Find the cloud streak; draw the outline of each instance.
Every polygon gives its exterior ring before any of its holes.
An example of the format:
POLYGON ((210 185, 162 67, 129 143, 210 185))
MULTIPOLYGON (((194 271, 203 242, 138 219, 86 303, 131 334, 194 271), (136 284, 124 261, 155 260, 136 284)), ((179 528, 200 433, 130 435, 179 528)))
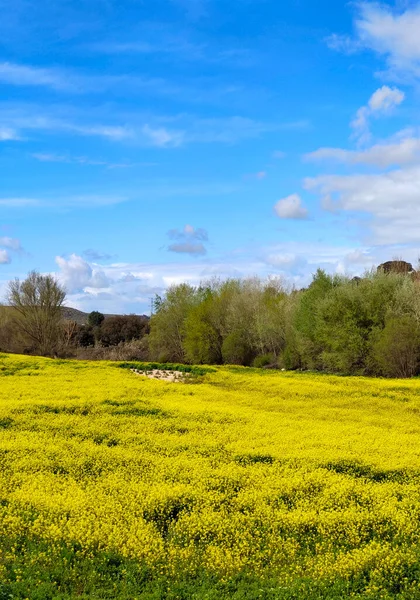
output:
POLYGON ((362 107, 358 110, 355 118, 351 124, 353 131, 353 136, 361 145, 367 142, 371 139, 370 126, 370 119, 376 117, 386 115, 391 113, 393 109, 400 105, 405 100, 405 94, 397 88, 391 88, 387 86, 383 86, 374 92, 370 98, 367 105, 362 107))

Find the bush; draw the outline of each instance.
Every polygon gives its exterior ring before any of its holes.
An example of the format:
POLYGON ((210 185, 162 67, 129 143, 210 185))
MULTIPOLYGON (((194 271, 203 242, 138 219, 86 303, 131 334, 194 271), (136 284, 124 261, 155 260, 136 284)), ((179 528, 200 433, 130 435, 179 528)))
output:
POLYGON ((261 355, 256 357, 253 362, 253 367, 258 368, 262 368, 269 365, 273 365, 276 361, 276 360, 273 354, 269 353, 267 354, 261 355))
POLYGON ((410 377, 419 373, 420 355, 420 333, 418 324, 414 317, 407 315, 396 317, 392 317, 388 320, 384 329, 374 333, 372 341, 372 351, 371 355, 373 362, 376 366, 379 373, 387 377, 410 377))

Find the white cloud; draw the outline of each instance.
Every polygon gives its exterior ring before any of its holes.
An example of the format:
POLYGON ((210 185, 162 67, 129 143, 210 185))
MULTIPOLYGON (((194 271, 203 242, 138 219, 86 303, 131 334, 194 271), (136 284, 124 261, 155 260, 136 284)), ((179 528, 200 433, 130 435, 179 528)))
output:
POLYGON ((374 235, 374 241, 380 244, 418 242, 420 225, 420 166, 416 165, 378 174, 331 175, 305 179, 305 188, 318 192, 321 196, 324 208, 328 210, 341 210, 368 215, 370 219, 370 226, 374 235))
POLYGON ((275 206, 274 209, 278 217, 285 219, 306 219, 308 216, 308 211, 302 204, 301 198, 298 194, 294 194, 289 196, 278 201, 275 206))
POLYGON ((0 237, 0 246, 7 249, 17 252, 23 250, 20 240, 16 238, 4 237, 0 237))
POLYGON ((420 137, 405 137, 399 140, 394 140, 374 145, 361 151, 355 151, 336 148, 321 148, 314 152, 305 155, 305 160, 318 161, 333 161, 353 165, 361 164, 375 166, 385 168, 391 166, 404 165, 420 161, 420 137))
POLYGON ((285 272, 291 271, 295 271, 303 267, 307 264, 307 260, 303 257, 296 254, 286 253, 270 253, 264 257, 264 262, 268 265, 285 272))
POLYGON ((391 88, 385 85, 375 91, 368 102, 368 106, 372 113, 386 113, 388 112, 403 102, 405 95, 402 91, 395 87, 391 88))
MULTIPOLYGON (((288 283, 300 288, 309 284, 312 275, 319 266, 330 272, 345 272, 351 275, 361 275, 366 267, 384 262, 391 256, 400 253, 401 249, 395 246, 378 247, 358 246, 352 244, 336 245, 320 242, 299 241, 282 243, 257 249, 253 247, 244 252, 220 257, 214 260, 197 256, 195 261, 168 263, 112 263, 103 267, 90 261, 88 265, 93 272, 100 271, 104 274, 108 285, 104 288, 88 286, 81 291, 69 292, 65 304, 87 311, 98 310, 107 313, 147 313, 150 306, 150 300, 156 293, 162 294, 169 285, 187 282, 194 286, 215 276, 225 279, 235 277, 267 277, 285 273, 288 283)), ((414 263, 417 259, 417 248, 403 250, 405 258, 414 263)), ((79 268, 85 273, 83 281, 78 283, 90 282, 90 270, 83 266, 79 268)))
POLYGON ((399 9, 393 9, 387 5, 374 2, 362 2, 357 4, 358 15, 355 21, 355 38, 334 34, 328 38, 327 43, 331 48, 349 54, 362 49, 369 49, 384 57, 388 68, 387 76, 395 80, 414 80, 420 75, 420 8, 418 4, 403 7, 399 9))
POLYGON ((344 258, 344 262, 348 265, 352 266, 353 265, 363 265, 368 266, 373 265, 375 261, 373 257, 369 253, 367 250, 356 249, 346 254, 344 258))
POLYGON ((0 249, 0 265, 3 264, 8 264, 12 261, 11 260, 9 253, 8 254, 7 250, 0 249))
POLYGON ((109 285, 108 279, 102 270, 97 268, 95 269, 81 257, 75 254, 73 254, 67 259, 58 255, 55 260, 60 270, 59 277, 66 289, 70 293, 81 292, 87 288, 100 289, 106 289, 109 285))
POLYGON ((387 86, 383 86, 374 92, 370 98, 367 105, 362 107, 357 111, 355 119, 352 121, 351 126, 353 130, 353 136, 361 143, 368 142, 371 136, 369 122, 370 118, 389 114, 396 107, 403 102, 405 95, 402 91, 397 88, 391 88, 387 86))

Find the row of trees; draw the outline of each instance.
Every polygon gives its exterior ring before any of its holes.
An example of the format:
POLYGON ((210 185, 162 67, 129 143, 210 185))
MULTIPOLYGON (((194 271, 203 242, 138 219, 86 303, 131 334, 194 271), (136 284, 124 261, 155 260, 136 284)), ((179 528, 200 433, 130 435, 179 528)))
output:
POLYGON ((164 297, 156 297, 152 320, 134 315, 106 317, 97 311, 90 314, 88 323, 80 325, 63 317, 64 290, 54 278, 32 272, 24 282, 17 280, 10 283, 6 307, 0 313, 0 351, 20 351, 50 355, 79 356, 85 358, 135 359, 208 364, 234 364, 312 370, 348 374, 360 374, 407 377, 420 373, 420 282, 415 273, 369 272, 361 279, 327 274, 319 269, 308 288, 300 291, 291 289, 279 279, 213 280, 197 287, 185 284, 170 287, 164 297))
POLYGON ((150 353, 155 359, 182 362, 218 364, 227 363, 260 366, 275 366, 290 369, 305 369, 348 374, 361 374, 408 377, 420 373, 420 283, 410 274, 386 273, 382 271, 368 273, 361 279, 328 274, 318 269, 309 288, 299 291, 290 289, 277 279, 264 282, 258 279, 219 281, 213 281, 197 288, 184 284, 170 288, 164 298, 156 298, 155 314, 152 318, 149 345, 150 353))
POLYGON ((76 356, 84 358, 120 358, 124 359, 128 351, 128 356, 147 358, 147 343, 138 344, 149 334, 149 319, 143 316, 125 315, 106 316, 96 311, 90 313, 86 323, 78 323, 70 317, 64 318, 69 309, 64 309, 66 291, 54 277, 32 271, 24 281, 16 280, 10 282, 5 305, 0 310, 0 351, 7 351, 25 353, 34 353, 49 356, 76 356), (119 352, 105 351, 119 347, 119 352))

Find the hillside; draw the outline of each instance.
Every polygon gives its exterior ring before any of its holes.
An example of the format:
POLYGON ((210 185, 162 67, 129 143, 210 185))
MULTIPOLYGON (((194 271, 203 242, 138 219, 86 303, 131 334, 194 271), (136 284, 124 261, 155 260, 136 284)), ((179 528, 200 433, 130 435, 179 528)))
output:
MULTIPOLYGON (((74 308, 68 307, 62 307, 62 315, 64 320, 73 321, 80 325, 86 325, 88 322, 89 313, 84 312, 74 308)), ((112 317, 119 316, 123 316, 116 314, 104 314, 105 319, 112 317)), ((12 307, 8 306, 2 306, 2 308, 8 310, 12 310, 12 307)), ((144 319, 149 319, 150 317, 146 315, 141 315, 144 319)))
MULTIPOLYGON (((64 319, 74 321, 79 325, 86 325, 88 322, 89 313, 86 313, 77 309, 72 308, 68 307, 63 307, 62 311, 64 319)), ((105 319, 112 317, 123 316, 118 314, 104 314, 105 319)), ((139 315, 145 319, 149 319, 150 317, 146 315, 139 315)))

